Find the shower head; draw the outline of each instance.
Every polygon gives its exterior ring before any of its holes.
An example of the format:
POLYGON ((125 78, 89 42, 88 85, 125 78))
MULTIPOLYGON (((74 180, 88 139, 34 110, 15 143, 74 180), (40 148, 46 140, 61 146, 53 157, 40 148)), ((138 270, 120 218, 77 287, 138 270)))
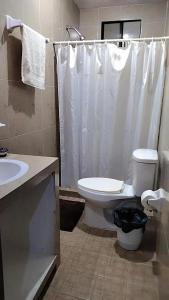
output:
POLYGON ((76 27, 72 26, 66 26, 66 29, 69 35, 70 40, 73 41, 79 40, 81 41, 85 40, 85 37, 78 31, 76 27))

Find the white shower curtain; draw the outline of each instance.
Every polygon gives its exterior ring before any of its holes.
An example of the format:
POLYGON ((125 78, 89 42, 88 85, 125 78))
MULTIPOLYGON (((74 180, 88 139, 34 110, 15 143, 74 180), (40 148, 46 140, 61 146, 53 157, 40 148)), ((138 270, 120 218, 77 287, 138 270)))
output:
POLYGON ((115 45, 110 43, 89 45, 84 45, 73 47, 71 45, 59 47, 57 59, 59 98, 60 124, 61 160, 61 182, 62 186, 76 186, 77 180, 81 178, 97 176, 114 178, 127 181, 130 177, 130 166, 132 151, 137 148, 157 148, 162 99, 165 74, 165 60, 166 56, 165 41, 155 42, 151 41, 150 45, 144 42, 131 42, 129 46, 125 49, 119 48, 115 45))

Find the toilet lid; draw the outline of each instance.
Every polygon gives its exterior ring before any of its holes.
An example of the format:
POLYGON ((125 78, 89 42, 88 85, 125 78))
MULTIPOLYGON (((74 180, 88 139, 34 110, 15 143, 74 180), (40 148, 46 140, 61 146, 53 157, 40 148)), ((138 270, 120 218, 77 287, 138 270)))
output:
POLYGON ((124 187, 124 182, 122 181, 117 180, 109 178, 103 178, 97 177, 95 178, 90 178, 80 179, 78 182, 78 186, 82 188, 84 188, 91 191, 105 192, 108 193, 121 193, 124 187))

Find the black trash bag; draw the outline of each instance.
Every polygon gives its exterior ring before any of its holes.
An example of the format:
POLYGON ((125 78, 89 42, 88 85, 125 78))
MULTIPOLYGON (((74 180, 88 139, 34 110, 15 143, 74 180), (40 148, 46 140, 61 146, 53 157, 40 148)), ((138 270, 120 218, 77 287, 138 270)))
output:
POLYGON ((124 233, 128 233, 135 229, 143 228, 143 232, 145 230, 145 226, 147 222, 148 218, 146 214, 140 210, 135 208, 131 208, 121 207, 123 208, 118 208, 114 210, 114 223, 117 227, 121 228, 124 233))

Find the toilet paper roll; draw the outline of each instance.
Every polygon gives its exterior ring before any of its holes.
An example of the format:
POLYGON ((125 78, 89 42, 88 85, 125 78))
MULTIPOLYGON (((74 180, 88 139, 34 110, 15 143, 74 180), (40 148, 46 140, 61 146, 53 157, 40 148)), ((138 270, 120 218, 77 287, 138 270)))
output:
POLYGON ((141 202, 144 208, 148 210, 152 210, 151 206, 148 204, 149 199, 150 200, 154 200, 157 199, 157 194, 151 190, 148 190, 144 192, 143 193, 141 197, 141 202))

